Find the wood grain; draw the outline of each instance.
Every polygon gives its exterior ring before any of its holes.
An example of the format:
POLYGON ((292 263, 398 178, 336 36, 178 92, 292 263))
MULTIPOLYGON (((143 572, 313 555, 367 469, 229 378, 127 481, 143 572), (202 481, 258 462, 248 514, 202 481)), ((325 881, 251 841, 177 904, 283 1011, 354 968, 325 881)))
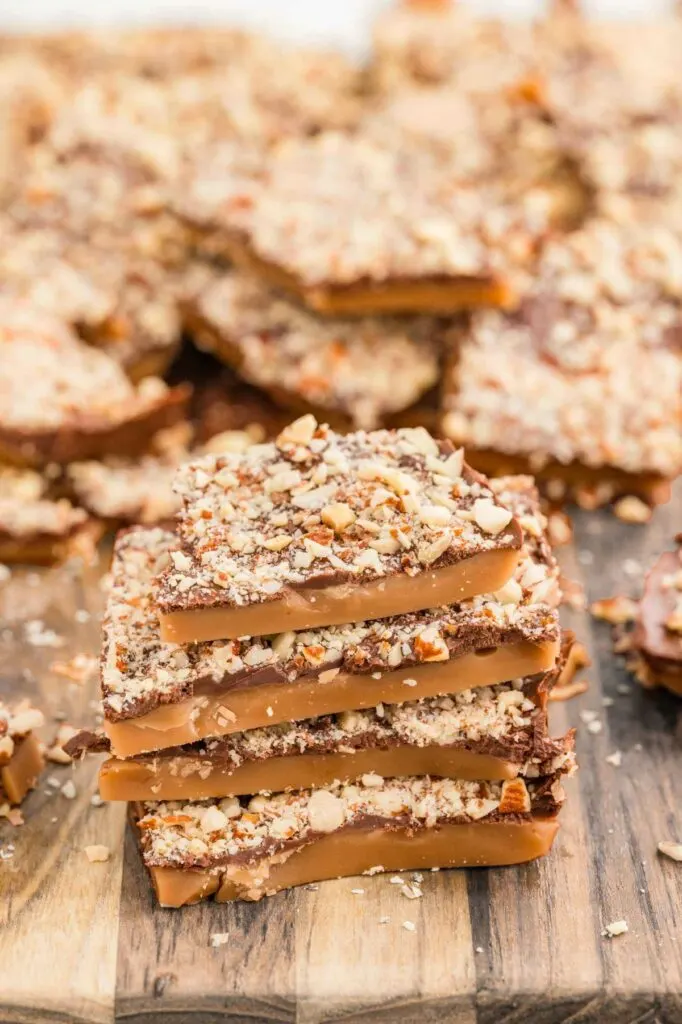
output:
MULTIPOLYGON (((87 798, 95 767, 77 769, 79 796, 72 802, 38 793, 28 802, 26 827, 11 832, 19 853, 0 868, 0 1021, 123 1021, 133 1024, 224 1024, 228 1022, 437 1022, 441 1024, 632 1024, 682 1022, 682 867, 655 854, 659 839, 681 837, 682 778, 678 769, 682 705, 668 694, 641 691, 612 653, 609 626, 567 609, 566 620, 585 639, 594 659, 589 693, 567 705, 552 705, 554 733, 578 725, 580 773, 569 783, 561 833, 550 858, 521 868, 426 874, 421 900, 408 900, 386 876, 341 880, 278 895, 257 905, 203 905, 177 912, 157 908, 130 830, 126 836, 122 870, 119 856, 106 865, 87 865, 81 847, 94 840, 121 850, 122 810, 90 808, 87 798), (602 936, 606 923, 625 918, 629 933, 611 940, 602 936), (585 708, 597 712, 603 731, 589 734, 579 716, 585 708), (210 935, 228 932, 228 944, 212 949, 210 935), (614 768, 605 758, 619 749, 623 765, 614 768), (414 933, 402 927, 406 919, 415 923, 414 933)), ((0 677, 4 690, 28 668, 38 679, 29 684, 53 710, 64 705, 70 717, 88 716, 89 687, 66 686, 46 670, 55 656, 95 647, 94 624, 72 625, 73 608, 101 602, 93 579, 81 585, 67 573, 40 575, 41 586, 22 585, 21 601, 0 591, 0 614, 10 614, 10 635, 1 634, 0 677), (44 619, 69 639, 67 649, 26 649, 15 620, 26 615, 44 619)), ((566 574, 585 583, 590 600, 622 592, 639 593, 640 572, 679 530, 681 488, 674 503, 658 511, 647 528, 626 526, 607 513, 575 513, 576 543, 562 552, 566 574)), ((0 846, 8 841, 8 826, 0 824, 0 846)))
MULTIPOLYGON (((114 1019, 116 944, 122 868, 123 808, 113 805, 93 809, 89 800, 96 789, 97 765, 94 760, 75 769, 49 765, 39 788, 30 796, 24 807, 27 824, 17 829, 0 821, 0 847, 16 846, 12 859, 0 861, 0 1020, 36 1024, 77 1021, 107 1024, 114 1019), (110 861, 90 865, 82 848, 91 844, 104 844, 113 851, 110 861), (46 781, 50 777, 62 785, 73 776, 78 794, 70 801, 46 781)), ((95 652, 99 642, 99 613, 101 602, 96 571, 89 571, 84 579, 67 567, 50 572, 15 572, 11 581, 0 589, 0 691, 3 697, 29 695, 46 711, 45 740, 50 741, 56 733, 58 712, 74 725, 92 720, 96 679, 85 685, 69 682, 49 669, 54 660, 66 661, 79 651, 95 652), (26 642, 25 621, 38 620, 64 640, 62 647, 36 646, 26 642), (90 614, 87 622, 76 623, 76 610, 90 614)))

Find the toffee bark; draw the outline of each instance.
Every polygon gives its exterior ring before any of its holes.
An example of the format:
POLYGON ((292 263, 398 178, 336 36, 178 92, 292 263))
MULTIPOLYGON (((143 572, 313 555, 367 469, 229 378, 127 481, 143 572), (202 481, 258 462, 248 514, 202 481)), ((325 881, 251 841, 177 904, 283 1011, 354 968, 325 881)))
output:
POLYGON ((296 412, 310 412, 343 428, 356 427, 371 429, 385 422, 386 418, 414 404, 436 382, 438 375, 438 341, 442 330, 436 321, 427 317, 404 319, 321 320, 275 294, 251 275, 228 270, 209 283, 185 309, 185 321, 196 345, 232 366, 249 383, 263 388, 277 403, 296 412))
POLYGON ((508 204, 496 189, 465 184, 431 154, 417 149, 405 151, 360 134, 352 136, 329 132, 310 140, 292 140, 268 154, 222 146, 183 185, 175 207, 180 217, 200 235, 210 237, 215 252, 258 276, 270 287, 288 292, 317 313, 335 316, 359 316, 396 313, 448 314, 461 309, 484 305, 509 306, 516 298, 512 279, 518 267, 526 264, 546 227, 546 208, 528 199, 508 204))
POLYGON ((493 866, 526 862, 547 853, 558 830, 557 813, 564 797, 559 775, 527 783, 519 778, 503 782, 472 782, 411 777, 387 781, 372 779, 349 786, 335 785, 318 790, 254 797, 246 804, 234 798, 197 803, 145 803, 134 807, 133 814, 139 830, 142 854, 162 906, 181 906, 214 895, 219 902, 237 899, 256 900, 288 887, 335 877, 415 868, 493 866))
POLYGON ((255 446, 240 454, 207 458, 183 467, 176 484, 184 505, 178 521, 178 547, 158 583, 157 598, 162 639, 183 643, 339 624, 409 612, 496 590, 510 578, 518 561, 523 532, 513 516, 496 500, 486 480, 465 466, 462 453, 446 442, 437 442, 422 428, 357 433, 340 437, 307 415, 284 430, 274 443, 255 446))
POLYGON ((51 463, 64 464, 81 459, 100 457, 108 453, 136 454, 148 447, 152 438, 159 430, 171 427, 183 419, 190 391, 187 385, 172 389, 156 378, 148 378, 135 388, 117 365, 103 353, 84 344, 60 321, 24 303, 0 299, 0 459, 11 464, 41 466, 51 463))
POLYGON ((95 545, 101 534, 100 524, 90 519, 82 509, 76 508, 65 498, 56 499, 50 495, 48 482, 39 474, 31 470, 0 466, 0 562, 47 565, 79 555, 88 560, 94 555, 95 545))
POLYGON ((25 701, 11 708, 0 701, 0 813, 4 807, 20 804, 28 792, 35 786, 44 766, 44 759, 41 745, 32 731, 41 727, 44 722, 43 714, 25 701))
POLYGON ((475 313, 466 326, 453 332, 450 369, 445 384, 443 431, 458 444, 465 444, 474 464, 489 473, 531 471, 551 486, 550 496, 585 490, 602 504, 620 495, 636 494, 653 503, 667 500, 670 482, 682 469, 682 356, 680 347, 682 284, 682 248, 672 230, 596 220, 587 227, 546 247, 529 295, 517 312, 507 315, 494 311, 475 313))

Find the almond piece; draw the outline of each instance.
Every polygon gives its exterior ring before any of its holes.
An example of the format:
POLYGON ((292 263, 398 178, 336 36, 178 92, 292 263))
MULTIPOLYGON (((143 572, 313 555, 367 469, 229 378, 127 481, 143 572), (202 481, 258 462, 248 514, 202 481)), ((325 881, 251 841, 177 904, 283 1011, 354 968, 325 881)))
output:
POLYGON ((503 781, 499 812, 503 814, 512 813, 529 813, 531 809, 531 804, 530 797, 525 783, 521 778, 503 781))
POLYGON ((472 511, 474 520, 483 531, 492 535, 497 535, 508 525, 512 518, 512 514, 509 510, 497 505, 490 498, 479 498, 474 502, 472 511))
POLYGON ((623 624, 636 619, 638 608, 637 602, 622 595, 617 596, 596 601, 590 607, 590 611, 593 617, 604 620, 613 625, 623 624))
POLYGON ((308 804, 308 815, 311 829, 316 832, 332 832, 341 827, 345 819, 343 801, 327 790, 316 790, 311 794, 308 804))
POLYGON ((677 862, 682 862, 682 843, 671 841, 662 841, 658 843, 657 849, 660 853, 669 858, 677 862))
POLYGON ((321 518, 323 522, 337 533, 342 532, 354 523, 356 517, 349 505, 340 502, 331 504, 323 508, 321 512, 321 518))
POLYGON ((315 418, 312 414, 308 414, 301 417, 283 429, 277 438, 277 446, 282 447, 289 444, 296 444, 307 445, 312 440, 318 425, 315 418))
POLYGON ((652 516, 652 509, 640 499, 634 496, 627 496, 618 500, 613 507, 614 514, 621 520, 627 523, 636 524, 641 524, 649 522, 652 516))
POLYGON ((100 863, 108 861, 110 857, 110 849, 104 845, 89 845, 84 848, 85 853, 89 862, 92 863, 100 863))

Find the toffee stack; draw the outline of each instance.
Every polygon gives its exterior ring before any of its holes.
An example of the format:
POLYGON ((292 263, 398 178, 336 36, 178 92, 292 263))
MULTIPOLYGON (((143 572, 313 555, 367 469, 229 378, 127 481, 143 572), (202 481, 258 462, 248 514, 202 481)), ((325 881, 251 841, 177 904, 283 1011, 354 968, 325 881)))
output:
POLYGON ((519 863, 547 853, 556 834, 562 775, 573 770, 572 736, 553 741, 547 733, 546 698, 560 666, 557 569, 547 543, 531 479, 518 477, 489 482, 469 468, 450 442, 437 442, 422 428, 337 435, 308 414, 284 430, 275 441, 237 454, 210 456, 182 468, 176 482, 183 504, 175 534, 159 528, 134 528, 118 535, 104 635, 102 681, 109 760, 101 767, 101 793, 106 799, 131 800, 144 858, 162 905, 177 906, 215 894, 218 900, 257 899, 285 887, 337 876, 399 869, 519 863))

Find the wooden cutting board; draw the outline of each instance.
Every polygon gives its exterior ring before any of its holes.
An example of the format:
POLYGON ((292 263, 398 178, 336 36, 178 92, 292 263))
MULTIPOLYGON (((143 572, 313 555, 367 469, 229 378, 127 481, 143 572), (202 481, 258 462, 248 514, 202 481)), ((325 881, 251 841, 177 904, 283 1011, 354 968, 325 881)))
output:
MULTIPOLYGON (((13 856, 0 860, 0 1022, 125 1022, 132 1024, 206 1024, 217 1022, 447 1022, 451 1024, 513 1024, 682 1022, 682 865, 656 855, 658 840, 682 837, 681 704, 669 695, 642 692, 611 653, 609 627, 572 612, 565 619, 586 640, 594 658, 587 695, 552 709, 555 732, 581 723, 580 711, 593 709, 604 726, 598 735, 582 729, 578 744, 581 772, 570 782, 559 841, 549 859, 521 868, 430 873, 424 878, 422 899, 409 900, 385 877, 340 880, 278 895, 257 905, 204 905, 179 911, 157 909, 121 806, 92 807, 97 765, 92 761, 75 769, 76 797, 70 801, 46 780, 65 783, 72 769, 53 766, 25 806, 26 824, 18 829, 0 821, 0 852, 13 845, 13 856), (113 854, 106 864, 89 864, 82 849, 93 842, 108 845, 113 854), (606 923, 626 919, 628 934, 610 940, 601 935, 606 923), (210 936, 227 932, 227 944, 212 949, 210 936), (605 757, 621 750, 623 765, 614 768, 605 757)), ((101 598, 95 569, 83 580, 62 568, 51 572, 17 573, 0 590, 0 693, 28 692, 52 713, 62 710, 74 725, 90 721, 97 682, 72 683, 50 667, 80 651, 96 652, 101 598), (63 647, 36 646, 34 637, 55 640, 33 625, 33 643, 27 643, 25 621, 36 619, 63 639, 63 647)), ((676 503, 658 511, 649 527, 626 526, 607 513, 576 514, 576 545, 561 552, 567 575, 584 583, 590 599, 640 590, 639 570, 668 544, 682 523, 679 489, 676 503)))

